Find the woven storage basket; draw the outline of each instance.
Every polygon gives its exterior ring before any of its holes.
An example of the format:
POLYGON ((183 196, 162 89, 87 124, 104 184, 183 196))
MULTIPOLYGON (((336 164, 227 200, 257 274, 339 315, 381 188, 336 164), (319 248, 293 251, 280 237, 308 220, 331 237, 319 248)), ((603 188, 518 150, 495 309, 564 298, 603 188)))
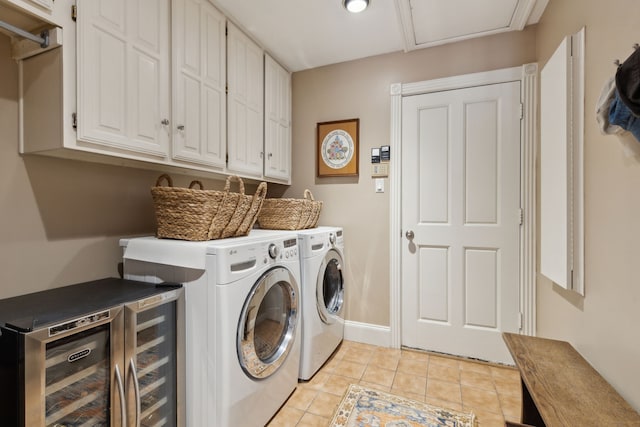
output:
POLYGON ((250 230, 253 226, 263 205, 267 190, 267 183, 261 182, 253 196, 245 195, 244 183, 240 177, 234 176, 229 176, 226 181, 224 190, 226 193, 222 208, 213 220, 212 227, 210 234, 211 239, 234 237, 248 235, 250 230), (230 192, 230 184, 232 180, 236 180, 239 185, 239 193, 230 192))
POLYGON ((173 187, 173 182, 170 176, 163 174, 157 179, 156 186, 151 188, 151 194, 154 202, 157 225, 157 237, 200 241, 209 239, 209 228, 224 198, 225 193, 218 191, 211 191, 203 190, 200 181, 193 181, 188 188, 179 188, 173 187), (201 190, 193 188, 196 184, 200 186, 201 190), (166 181, 166 186, 161 185, 166 181))
POLYGON ((247 235, 256 220, 266 193, 266 183, 261 183, 254 196, 245 196, 243 182, 239 177, 229 176, 226 181, 224 190, 204 190, 201 181, 192 181, 189 188, 175 188, 169 175, 163 174, 158 179, 151 192, 154 203, 157 223, 157 237, 196 241, 203 241, 227 237, 247 235), (230 192, 230 186, 232 178, 238 180, 240 187, 240 193, 230 192), (168 186, 161 186, 164 180, 168 186), (200 189, 192 188, 198 184, 200 189))
POLYGON ((316 228, 320 215, 323 202, 321 201, 317 201, 313 198, 312 194, 310 204, 311 205, 309 218, 304 228, 316 228))
POLYGON ((268 229, 291 230, 298 230, 313 227, 317 222, 323 202, 315 201, 310 190, 306 189, 304 195, 304 199, 284 198, 277 198, 265 199, 262 209, 258 217, 258 222, 261 228, 268 229))

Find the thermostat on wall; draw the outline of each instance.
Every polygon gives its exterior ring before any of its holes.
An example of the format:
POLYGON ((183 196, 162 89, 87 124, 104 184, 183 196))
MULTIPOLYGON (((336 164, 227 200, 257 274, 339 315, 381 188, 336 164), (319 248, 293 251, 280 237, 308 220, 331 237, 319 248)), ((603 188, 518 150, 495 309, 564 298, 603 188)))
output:
POLYGON ((372 148, 371 151, 371 163, 380 163, 381 158, 380 155, 380 148, 372 148))
POLYGON ((383 163, 384 162, 390 161, 390 145, 380 146, 380 159, 383 163))

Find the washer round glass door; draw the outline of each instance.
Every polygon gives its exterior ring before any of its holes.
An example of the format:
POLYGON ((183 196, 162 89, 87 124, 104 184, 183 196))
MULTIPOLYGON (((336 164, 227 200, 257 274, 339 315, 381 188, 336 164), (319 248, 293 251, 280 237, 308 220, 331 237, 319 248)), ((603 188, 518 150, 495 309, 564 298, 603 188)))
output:
POLYGON ((328 324, 334 323, 341 313, 344 305, 344 283, 342 271, 342 267, 343 261, 341 255, 335 250, 331 248, 327 253, 319 271, 316 291, 318 312, 322 321, 328 324))
POLYGON ((285 267, 276 267, 263 274, 253 287, 242 309, 237 334, 237 350, 241 367, 250 378, 259 379, 264 379, 275 373, 284 362, 295 341, 295 332, 298 316, 298 302, 297 283, 291 273, 285 267))

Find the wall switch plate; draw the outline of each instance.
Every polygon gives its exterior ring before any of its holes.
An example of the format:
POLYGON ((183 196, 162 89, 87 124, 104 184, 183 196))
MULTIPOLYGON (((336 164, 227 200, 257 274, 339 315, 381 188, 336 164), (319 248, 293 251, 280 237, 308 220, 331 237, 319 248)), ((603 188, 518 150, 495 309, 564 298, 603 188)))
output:
POLYGON ((382 178, 376 178, 375 181, 375 192, 378 193, 384 193, 384 179, 382 178))
POLYGON ((371 165, 371 176, 374 177, 388 177, 389 169, 389 164, 387 163, 377 163, 371 165))

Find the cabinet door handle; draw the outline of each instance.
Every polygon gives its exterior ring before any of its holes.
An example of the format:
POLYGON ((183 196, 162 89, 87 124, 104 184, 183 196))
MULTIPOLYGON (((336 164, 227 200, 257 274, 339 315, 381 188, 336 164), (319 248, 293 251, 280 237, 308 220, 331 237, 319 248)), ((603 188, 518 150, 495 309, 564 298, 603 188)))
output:
POLYGON ((269 153, 268 156, 268 158, 272 158, 273 154, 271 153, 269 153))
POLYGON ((170 125, 168 124, 170 123, 168 119, 167 120, 166 118, 162 120, 161 123, 164 126, 170 125))
POLYGON ((126 401, 124 391, 124 387, 120 370, 118 365, 116 363, 115 368, 115 375, 117 383, 117 387, 119 394, 120 399, 122 426, 126 427, 127 423, 126 412, 126 401))
POLYGON ((183 125, 178 125, 177 128, 179 131, 183 131, 185 128, 185 126, 183 125))
POLYGON ((133 377, 133 381, 135 394, 136 412, 136 421, 135 426, 140 427, 141 403, 140 388, 135 365, 133 358, 130 358, 130 367, 131 373, 133 377))

